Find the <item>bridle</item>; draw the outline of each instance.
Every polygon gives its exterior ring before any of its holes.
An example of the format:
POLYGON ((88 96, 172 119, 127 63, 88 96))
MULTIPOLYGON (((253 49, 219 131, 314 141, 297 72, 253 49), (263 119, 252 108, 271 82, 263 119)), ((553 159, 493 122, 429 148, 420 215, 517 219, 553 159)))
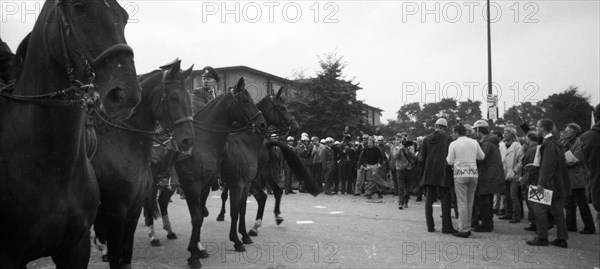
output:
MULTIPOLYGON (((194 120, 194 126, 199 129, 209 132, 214 133, 227 133, 231 134, 238 133, 246 133, 250 134, 261 133, 256 126, 255 121, 263 113, 258 109, 257 112, 251 116, 246 116, 245 119, 246 122, 244 126, 240 128, 232 129, 227 128, 223 129, 209 127, 208 123, 194 120)), ((234 98, 234 106, 238 115, 246 115, 241 109, 241 105, 240 94, 243 94, 243 91, 235 93, 229 93, 223 98, 234 98)), ((201 110, 198 112, 199 114, 201 110)))
MULTIPOLYGON (((124 43, 116 44, 106 49, 94 58, 83 45, 79 38, 77 29, 72 19, 64 9, 63 0, 55 0, 54 7, 59 18, 58 22, 60 30, 59 32, 61 49, 63 61, 63 65, 69 78, 69 87, 61 90, 46 94, 38 95, 17 95, 2 93, 15 85, 12 84, 0 89, 0 96, 17 101, 45 105, 80 105, 86 108, 90 108, 95 106, 100 96, 94 84, 96 76, 94 68, 109 57, 117 53, 125 52, 133 55, 133 51, 131 47, 124 43), (74 69, 74 65, 75 61, 80 61, 87 75, 87 83, 85 84, 75 78, 74 69), (74 59, 71 58, 67 49, 68 37, 71 37, 70 41, 74 42, 75 51, 78 56, 74 59), (76 98, 67 98, 73 96, 76 98)), ((45 35, 43 38, 46 50, 48 51, 48 42, 45 35)))
POLYGON ((280 110, 276 110, 276 105, 273 100, 269 97, 267 97, 269 103, 270 101, 271 105, 264 113, 266 115, 272 115, 269 113, 274 113, 279 119, 283 118, 285 122, 274 131, 270 132, 267 133, 267 135, 273 134, 277 134, 278 136, 283 137, 288 135, 291 129, 292 122, 294 121, 294 117, 293 116, 289 117, 286 117, 280 110))
POLYGON ((159 104, 162 103, 163 114, 167 119, 169 126, 164 126, 164 128, 168 133, 173 134, 176 127, 180 125, 194 121, 192 116, 185 116, 174 121, 170 112, 169 107, 169 103, 167 97, 167 85, 171 84, 175 84, 185 89, 183 80, 168 80, 167 77, 169 70, 164 70, 162 78, 162 95, 159 104))

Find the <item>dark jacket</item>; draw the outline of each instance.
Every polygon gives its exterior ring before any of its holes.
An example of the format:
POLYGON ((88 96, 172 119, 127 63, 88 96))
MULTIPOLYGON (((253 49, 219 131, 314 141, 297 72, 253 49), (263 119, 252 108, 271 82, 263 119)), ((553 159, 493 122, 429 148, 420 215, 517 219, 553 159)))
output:
POLYGON ((545 188, 553 191, 553 198, 564 198, 570 194, 571 190, 563 147, 554 135, 545 139, 540 148, 540 176, 537 184, 545 188))
POLYGON ((532 185, 537 186, 537 181, 539 177, 539 169, 532 167, 531 168, 526 165, 533 164, 537 150, 538 145, 536 140, 535 144, 529 145, 525 153, 521 162, 521 169, 520 173, 524 179, 524 187, 527 187, 527 185, 532 185))
POLYGON ((373 165, 379 163, 381 164, 383 161, 383 156, 380 150, 375 146, 371 148, 368 147, 364 148, 361 154, 359 161, 359 165, 373 165))
POLYGON ((505 186, 505 175, 499 147, 500 138, 494 135, 488 135, 481 143, 481 147, 485 157, 482 161, 477 161, 478 177, 478 182, 476 191, 480 195, 487 195, 500 192, 505 186))
POLYGON ((582 148, 584 156, 584 164, 586 165, 588 172, 588 179, 590 183, 590 188, 592 195, 592 199, 594 207, 596 211, 600 211, 600 122, 599 122, 588 131, 581 136, 582 148))
POLYGON ((353 177, 353 170, 356 169, 356 157, 356 153, 354 149, 350 148, 345 148, 340 152, 339 156, 340 160, 339 167, 339 174, 340 178, 349 178, 353 177))
POLYGON ((434 186, 451 187, 453 184, 453 177, 452 168, 447 163, 446 159, 448 152, 449 145, 453 140, 451 136, 444 132, 436 131, 424 139, 422 151, 423 161, 421 186, 428 185, 434 186))
POLYGON ((568 173, 571 185, 571 189, 585 189, 587 186, 587 172, 585 167, 583 163, 584 159, 580 138, 576 137, 569 141, 564 144, 564 148, 565 152, 570 151, 579 161, 572 163, 567 163, 568 173))

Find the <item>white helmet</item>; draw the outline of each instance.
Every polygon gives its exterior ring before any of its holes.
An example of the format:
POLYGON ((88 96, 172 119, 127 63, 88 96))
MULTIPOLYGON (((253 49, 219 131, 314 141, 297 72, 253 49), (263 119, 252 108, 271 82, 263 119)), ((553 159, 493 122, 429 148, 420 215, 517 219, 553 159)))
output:
POLYGON ((489 129, 489 125, 487 121, 482 119, 480 120, 478 120, 474 123, 473 128, 483 127, 487 129, 489 129))
POLYGON ((339 145, 342 143, 340 141, 336 141, 335 140, 334 145, 339 145))
POLYGON ((287 141, 294 141, 294 138, 292 136, 288 136, 287 139, 287 141))
POLYGON ((383 141, 384 139, 384 137, 382 136, 377 136, 377 140, 379 141, 383 141))
POLYGON ((308 136, 309 135, 305 132, 301 134, 302 137, 306 136, 307 138, 308 136))
POLYGON ((310 140, 308 136, 302 136, 300 140, 303 141, 309 141, 310 140))
POLYGON ((439 118, 435 123, 435 125, 441 125, 447 127, 448 124, 447 123, 446 119, 442 118, 439 118))
POLYGON ((321 139, 320 142, 322 144, 324 144, 326 141, 326 139, 321 139))
POLYGON ((335 140, 331 137, 327 137, 325 142, 330 143, 328 142, 332 142, 332 144, 335 140))

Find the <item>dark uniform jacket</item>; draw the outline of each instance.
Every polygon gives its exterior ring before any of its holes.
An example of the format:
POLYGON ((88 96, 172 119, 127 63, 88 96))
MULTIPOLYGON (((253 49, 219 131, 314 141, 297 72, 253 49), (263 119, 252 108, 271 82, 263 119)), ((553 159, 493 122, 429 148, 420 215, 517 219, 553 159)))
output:
MULTIPOLYGON (((478 182, 476 192, 480 195, 487 195, 500 192, 505 186, 505 174, 499 148, 500 138, 494 135, 488 135, 480 144, 485 157, 482 161, 477 161, 478 177, 478 182)), ((534 154, 535 156, 535 149, 534 154)))
POLYGON ((562 145, 556 138, 554 135, 548 138, 545 138, 543 143, 540 148, 540 176, 538 182, 538 184, 549 190, 553 190, 553 198, 564 198, 571 193, 570 181, 569 181, 564 152, 562 145))
POLYGON ((596 211, 600 211, 600 122, 599 122, 588 131, 581 136, 582 148, 584 155, 584 162, 587 168, 588 172, 588 179, 590 182, 590 188, 592 195, 592 199, 594 207, 596 211))
POLYGON ((585 167, 583 163, 584 159, 580 138, 576 137, 563 144, 565 152, 569 151, 579 160, 576 162, 567 164, 569 178, 572 189, 585 189, 587 184, 587 172, 585 167))
POLYGON ((453 177, 452 168, 447 163, 446 159, 448 152, 449 145, 453 140, 449 134, 440 131, 436 131, 432 134, 427 136, 424 140, 422 150, 423 161, 421 186, 429 185, 434 186, 450 187, 453 186, 453 177))
POLYGON ((197 111, 198 111, 214 98, 213 93, 210 92, 211 88, 198 88, 200 89, 196 89, 193 91, 192 100, 192 107, 194 115, 197 111))

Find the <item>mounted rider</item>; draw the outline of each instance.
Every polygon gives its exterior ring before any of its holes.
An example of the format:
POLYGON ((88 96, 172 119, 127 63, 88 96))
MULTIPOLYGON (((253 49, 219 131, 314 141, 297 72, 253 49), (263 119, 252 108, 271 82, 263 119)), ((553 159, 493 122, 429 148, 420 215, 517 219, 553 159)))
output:
POLYGON ((192 103, 193 115, 209 102, 216 97, 217 84, 219 81, 219 77, 216 71, 210 66, 207 66, 202 69, 201 80, 201 87, 194 89, 192 93, 192 103))

